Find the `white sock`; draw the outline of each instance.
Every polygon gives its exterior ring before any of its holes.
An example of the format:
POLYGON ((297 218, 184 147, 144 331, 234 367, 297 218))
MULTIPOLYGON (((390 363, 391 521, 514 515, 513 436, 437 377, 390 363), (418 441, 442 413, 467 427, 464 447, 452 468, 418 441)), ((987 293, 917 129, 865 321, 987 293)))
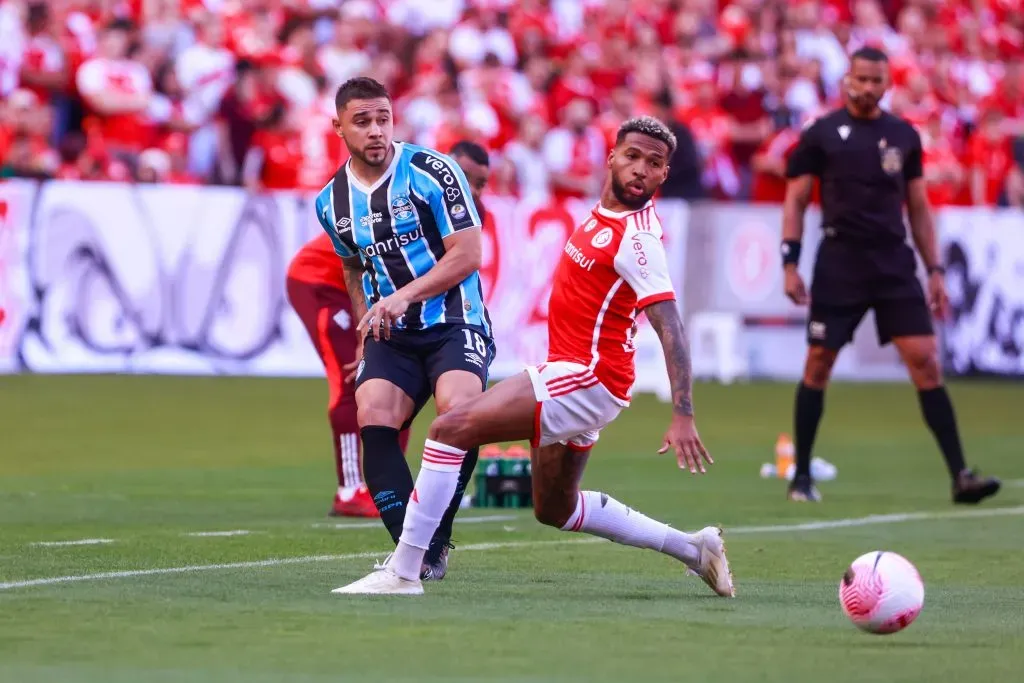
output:
POLYGON ((651 549, 671 556, 693 567, 699 562, 699 551, 691 535, 680 531, 631 509, 604 493, 591 491, 581 491, 578 497, 575 511, 562 529, 566 531, 582 532, 601 537, 618 543, 635 547, 651 549))
POLYGON ((465 451, 428 439, 425 443, 421 467, 405 514, 402 536, 388 567, 403 578, 412 580, 419 577, 424 553, 454 495, 465 451))

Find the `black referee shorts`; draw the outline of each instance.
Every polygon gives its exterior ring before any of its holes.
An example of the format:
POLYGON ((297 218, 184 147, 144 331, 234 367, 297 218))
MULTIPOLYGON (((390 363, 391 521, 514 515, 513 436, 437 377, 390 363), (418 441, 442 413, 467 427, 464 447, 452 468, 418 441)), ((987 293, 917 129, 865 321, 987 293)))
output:
POLYGON ((454 370, 463 370, 479 376, 482 389, 486 389, 489 368, 494 356, 494 344, 483 329, 473 325, 457 324, 441 324, 422 330, 392 330, 390 338, 375 340, 372 335, 365 339, 362 360, 357 370, 356 389, 369 379, 382 379, 402 389, 414 402, 414 412, 402 429, 407 428, 433 395, 438 378, 445 373, 454 370))
POLYGON ((825 238, 820 245, 816 259, 810 294, 811 301, 807 335, 808 344, 838 350, 852 340, 855 330, 868 310, 874 311, 878 341, 883 347, 896 337, 934 335, 932 319, 923 290, 916 274, 916 262, 913 250, 908 245, 870 246, 825 238))

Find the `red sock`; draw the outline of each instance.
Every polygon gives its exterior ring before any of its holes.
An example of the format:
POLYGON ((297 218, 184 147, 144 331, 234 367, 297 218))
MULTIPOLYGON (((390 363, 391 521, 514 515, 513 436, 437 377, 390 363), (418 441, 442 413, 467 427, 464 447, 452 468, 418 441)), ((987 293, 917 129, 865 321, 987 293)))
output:
POLYGON ((337 475, 339 487, 360 486, 363 482, 360 455, 360 442, 355 401, 351 394, 341 396, 340 400, 329 410, 329 416, 332 432, 337 475))

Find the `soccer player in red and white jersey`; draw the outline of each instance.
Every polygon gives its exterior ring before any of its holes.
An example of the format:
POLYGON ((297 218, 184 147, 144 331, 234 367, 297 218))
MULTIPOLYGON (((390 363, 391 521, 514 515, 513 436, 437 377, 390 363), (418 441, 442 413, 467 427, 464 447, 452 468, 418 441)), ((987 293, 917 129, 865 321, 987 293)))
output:
POLYGON ((687 338, 676 303, 661 236, 662 229, 651 199, 667 176, 669 160, 676 146, 675 136, 660 120, 642 116, 622 123, 607 162, 608 173, 599 204, 569 238, 554 275, 550 306, 548 361, 502 381, 476 399, 456 407, 431 423, 417 480, 407 508, 400 543, 391 557, 374 573, 332 592, 350 594, 423 594, 420 571, 423 555, 455 490, 461 464, 468 449, 488 443, 531 439, 534 509, 538 521, 562 530, 588 533, 626 545, 652 549, 677 559, 722 597, 735 595, 719 527, 708 527, 689 535, 629 508, 604 493, 578 489, 588 457, 601 432, 629 404, 634 381, 633 338, 636 314, 644 312, 663 345, 673 395, 672 418, 659 453, 674 450, 679 467, 702 473, 711 462, 694 425, 690 355, 687 338))

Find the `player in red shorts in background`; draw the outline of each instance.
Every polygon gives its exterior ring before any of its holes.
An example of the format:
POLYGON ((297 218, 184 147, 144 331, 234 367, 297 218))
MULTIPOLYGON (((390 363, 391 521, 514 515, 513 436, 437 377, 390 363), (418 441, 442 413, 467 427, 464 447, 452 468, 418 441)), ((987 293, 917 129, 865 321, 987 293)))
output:
MULTIPOLYGON (((287 274, 287 294, 289 301, 304 325, 324 365, 329 388, 328 418, 331 428, 338 484, 330 516, 380 517, 363 479, 355 397, 351 379, 346 377, 343 368, 354 360, 357 346, 356 325, 358 321, 352 319, 352 305, 345 285, 342 265, 327 234, 323 232, 301 248, 290 263, 287 274)), ((407 429, 400 436, 402 448, 406 448, 409 436, 407 429)))
MULTIPOLYGON (((287 275, 287 293, 289 301, 302 321, 325 367, 329 388, 328 416, 332 432, 338 487, 330 516, 380 517, 363 479, 359 430, 353 385, 342 369, 354 359, 357 340, 350 299, 344 282, 343 265, 326 233, 322 233, 301 248, 290 264, 287 275)), ((469 182, 473 199, 481 215, 486 215, 481 196, 488 182, 490 173, 488 154, 484 148, 474 142, 460 141, 450 149, 450 156, 462 168, 469 182)), ((442 527, 446 532, 445 538, 450 538, 454 514, 442 520, 442 527)), ((488 214, 484 217, 485 230, 489 229, 494 237, 493 217, 488 214)), ((410 433, 406 430, 399 435, 403 452, 407 446, 410 433)))
POLYGON ((659 452, 675 451, 678 466, 696 473, 712 462, 697 433, 693 418, 691 365, 687 337, 675 299, 659 221, 652 198, 668 175, 668 162, 677 145, 674 134, 659 120, 644 116, 623 122, 606 163, 608 171, 599 203, 566 243, 553 279, 550 301, 548 361, 500 382, 475 399, 458 404, 432 422, 424 449, 422 463, 406 512, 399 544, 391 557, 373 573, 333 593, 422 595, 421 570, 424 555, 453 496, 467 451, 483 444, 531 438, 534 511, 539 522, 566 531, 587 533, 625 545, 651 549, 672 557, 707 583, 721 597, 735 595, 720 529, 712 526, 687 534, 631 509, 605 493, 579 489, 588 457, 602 430, 629 404, 635 375, 633 338, 636 314, 644 312, 661 340, 672 389, 672 418, 659 452))

